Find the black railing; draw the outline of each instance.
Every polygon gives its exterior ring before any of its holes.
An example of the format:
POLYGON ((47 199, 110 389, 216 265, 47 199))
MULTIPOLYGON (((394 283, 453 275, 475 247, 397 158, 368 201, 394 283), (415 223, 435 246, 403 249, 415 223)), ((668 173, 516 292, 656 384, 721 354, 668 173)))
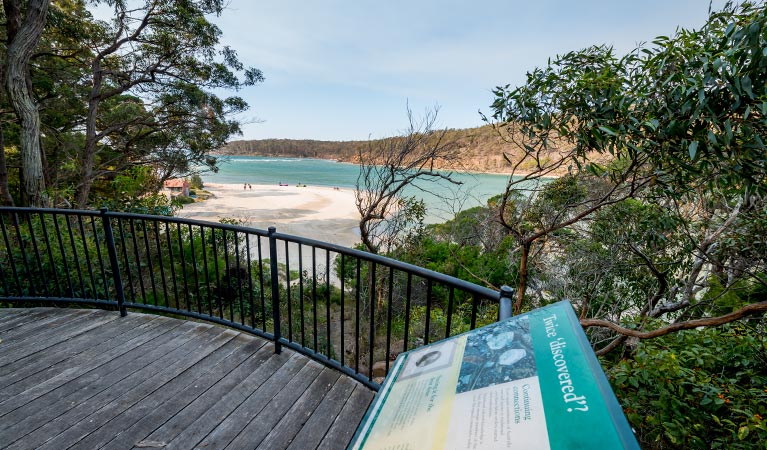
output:
POLYGON ((236 225, 212 223, 169 217, 108 212, 0 207, 0 302, 44 302, 89 304, 119 310, 124 316, 127 307, 176 314, 222 324, 272 340, 278 353, 283 345, 342 371, 375 389, 397 353, 495 321, 499 313, 499 298, 512 296, 510 291, 498 292, 449 276, 392 259, 328 243, 279 233, 273 227, 266 231, 236 225))

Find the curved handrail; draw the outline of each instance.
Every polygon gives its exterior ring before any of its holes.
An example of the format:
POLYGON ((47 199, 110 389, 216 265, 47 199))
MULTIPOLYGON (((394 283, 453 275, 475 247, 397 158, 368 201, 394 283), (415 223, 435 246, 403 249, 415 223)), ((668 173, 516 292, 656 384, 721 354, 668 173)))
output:
POLYGON ((275 352, 286 346, 344 372, 376 390, 379 378, 389 370, 389 362, 399 352, 471 329, 497 318, 499 292, 398 260, 308 238, 240 226, 172 217, 88 210, 0 207, 0 300, 16 302, 40 301, 84 304, 115 308, 125 314, 127 308, 176 314, 221 324, 270 339, 275 343, 275 352))

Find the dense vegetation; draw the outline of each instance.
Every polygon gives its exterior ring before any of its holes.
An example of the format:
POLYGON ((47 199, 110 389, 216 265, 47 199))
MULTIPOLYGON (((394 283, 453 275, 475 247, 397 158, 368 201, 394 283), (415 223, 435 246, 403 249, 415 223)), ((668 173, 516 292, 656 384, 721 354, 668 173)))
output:
POLYGON ((221 12, 226 2, 151 0, 131 2, 105 0, 101 2, 113 8, 115 17, 109 21, 96 20, 87 9, 85 0, 34 1, 3 0, 0 34, 1 77, 4 88, 0 94, 0 197, 4 204, 61 205, 123 204, 119 177, 142 177, 137 198, 157 191, 164 179, 191 174, 196 167, 216 164, 209 154, 239 132, 239 124, 230 117, 248 107, 239 97, 221 98, 217 93, 262 81, 261 71, 244 67, 233 49, 218 45, 221 31, 206 18, 221 12))

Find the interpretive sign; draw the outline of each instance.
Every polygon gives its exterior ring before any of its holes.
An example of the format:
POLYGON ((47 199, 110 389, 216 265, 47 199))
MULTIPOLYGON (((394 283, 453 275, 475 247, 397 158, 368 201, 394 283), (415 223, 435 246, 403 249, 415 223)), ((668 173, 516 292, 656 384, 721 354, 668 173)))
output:
POLYGON ((640 449, 632 432, 579 323, 570 304, 564 301, 499 322, 399 355, 390 373, 369 410, 349 448, 353 450, 504 449, 640 449))

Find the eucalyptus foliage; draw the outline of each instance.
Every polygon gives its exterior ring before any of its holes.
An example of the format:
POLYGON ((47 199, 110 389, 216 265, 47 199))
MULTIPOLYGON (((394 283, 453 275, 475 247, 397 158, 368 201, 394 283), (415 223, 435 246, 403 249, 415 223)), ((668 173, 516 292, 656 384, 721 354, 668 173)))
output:
POLYGON ((592 154, 608 155, 617 159, 640 159, 657 183, 677 191, 697 184, 743 192, 766 192, 767 152, 764 141, 767 124, 767 10, 763 3, 745 2, 739 5, 729 4, 721 11, 712 13, 704 26, 697 30, 679 29, 673 36, 662 36, 624 56, 619 55, 609 46, 596 46, 555 57, 547 66, 528 73, 526 83, 518 87, 499 87, 494 91, 493 118, 520 132, 528 152, 563 144, 574 147, 571 164, 573 169, 587 167, 598 170, 592 154))

